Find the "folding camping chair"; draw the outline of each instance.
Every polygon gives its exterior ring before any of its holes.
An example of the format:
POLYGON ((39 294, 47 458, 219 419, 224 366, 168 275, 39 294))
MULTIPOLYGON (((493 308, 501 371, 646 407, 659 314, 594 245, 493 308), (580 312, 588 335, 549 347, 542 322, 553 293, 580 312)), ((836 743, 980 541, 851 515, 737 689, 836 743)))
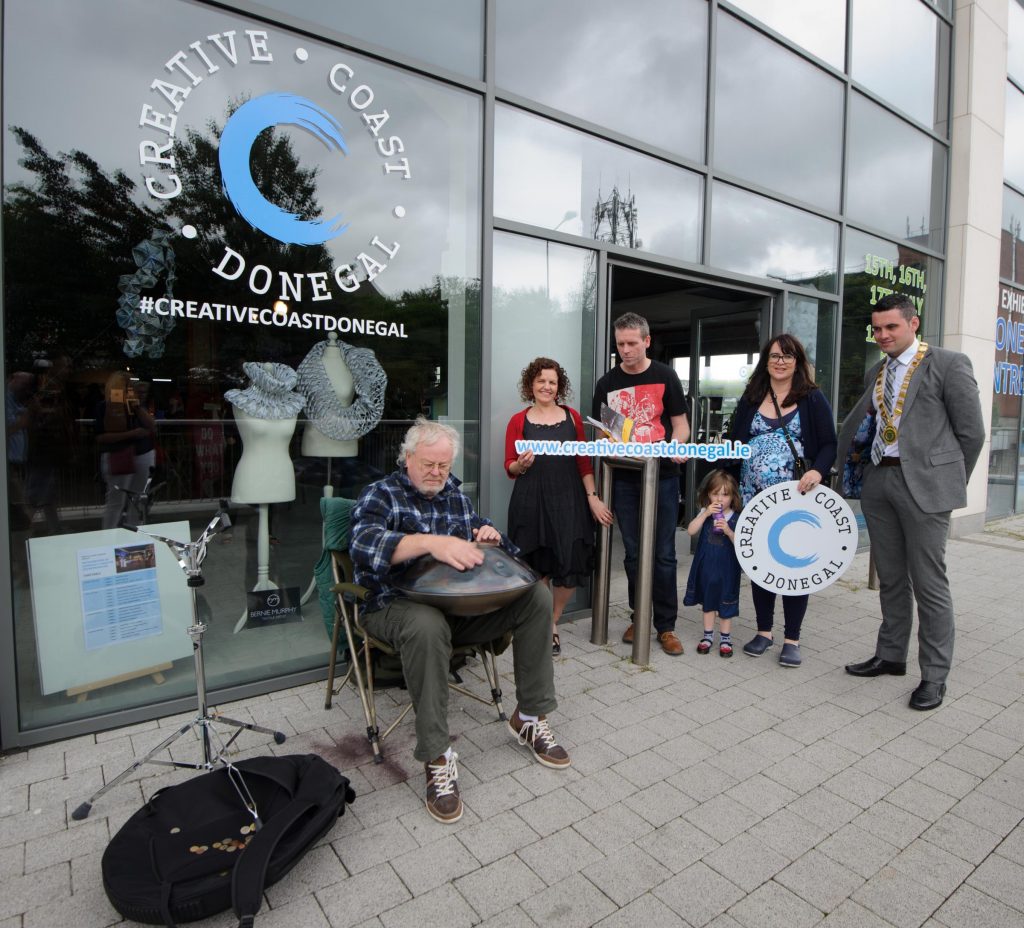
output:
MULTIPOLYGON (((320 590, 322 607, 329 603, 333 617, 331 625, 331 646, 324 708, 331 708, 333 698, 351 681, 358 692, 366 721, 366 732, 376 763, 382 762, 380 743, 405 718, 412 706, 411 702, 402 707, 398 715, 381 734, 378 724, 375 700, 374 673, 374 652, 400 658, 398 652, 388 644, 370 635, 361 622, 360 607, 368 597, 368 590, 353 582, 354 572, 348 550, 351 513, 355 506, 354 500, 324 496, 321 500, 321 511, 324 521, 324 550, 315 572, 320 590), (338 649, 343 632, 348 651, 348 670, 338 685, 334 686, 338 649), (324 590, 329 577, 330 585, 324 590)), ((494 704, 500 721, 508 719, 503 707, 496 657, 508 647, 513 636, 509 633, 495 641, 453 647, 453 664, 460 658, 479 656, 490 690, 490 698, 485 698, 462 685, 462 679, 454 669, 451 673, 449 688, 484 704, 494 704)))

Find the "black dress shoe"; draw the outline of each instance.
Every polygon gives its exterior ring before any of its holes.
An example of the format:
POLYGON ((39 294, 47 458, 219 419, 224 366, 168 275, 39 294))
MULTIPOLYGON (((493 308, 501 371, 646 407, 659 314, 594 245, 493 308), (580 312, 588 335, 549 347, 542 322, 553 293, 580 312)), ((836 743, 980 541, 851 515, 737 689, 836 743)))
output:
POLYGON ((946 684, 928 681, 922 681, 913 692, 910 697, 909 706, 914 710, 925 711, 937 708, 942 704, 946 689, 946 684))
POLYGON ((889 661, 881 659, 876 656, 859 663, 845 665, 846 672, 854 676, 867 677, 873 677, 885 674, 900 676, 906 675, 906 662, 889 661))

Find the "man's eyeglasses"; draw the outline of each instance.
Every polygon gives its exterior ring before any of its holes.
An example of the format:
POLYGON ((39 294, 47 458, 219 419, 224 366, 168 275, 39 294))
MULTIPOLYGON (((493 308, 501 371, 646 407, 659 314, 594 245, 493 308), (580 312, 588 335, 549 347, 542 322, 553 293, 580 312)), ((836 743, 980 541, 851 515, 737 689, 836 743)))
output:
POLYGON ((442 463, 426 461, 418 461, 417 466, 424 474, 433 473, 436 469, 440 476, 446 476, 450 473, 451 467, 451 463, 442 463))
POLYGON ((795 361, 795 355, 787 353, 782 354, 773 352, 769 354, 768 358, 770 362, 778 364, 779 363, 788 364, 795 361))

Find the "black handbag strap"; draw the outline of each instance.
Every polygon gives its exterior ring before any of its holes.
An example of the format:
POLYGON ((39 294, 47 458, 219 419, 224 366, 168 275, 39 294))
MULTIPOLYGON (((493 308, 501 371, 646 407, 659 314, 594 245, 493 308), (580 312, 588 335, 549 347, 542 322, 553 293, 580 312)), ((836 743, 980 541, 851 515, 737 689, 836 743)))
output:
POLYGON ((250 928, 261 905, 267 869, 274 852, 281 839, 295 823, 310 809, 317 805, 313 800, 296 798, 259 829, 233 869, 232 880, 232 895, 235 913, 239 918, 239 928, 250 928))
POLYGON ((232 896, 235 914, 239 917, 239 928, 252 928, 255 916, 261 905, 267 870, 275 849, 294 824, 311 809, 316 809, 332 785, 346 784, 333 767, 315 758, 302 775, 295 795, 286 806, 260 827, 234 867, 232 875, 232 896))
POLYGON ((769 386, 769 391, 780 423, 780 427, 788 444, 794 460, 794 466, 798 475, 802 477, 804 475, 805 469, 803 458, 798 454, 794 443, 783 420, 783 415, 776 396, 773 389, 769 386))

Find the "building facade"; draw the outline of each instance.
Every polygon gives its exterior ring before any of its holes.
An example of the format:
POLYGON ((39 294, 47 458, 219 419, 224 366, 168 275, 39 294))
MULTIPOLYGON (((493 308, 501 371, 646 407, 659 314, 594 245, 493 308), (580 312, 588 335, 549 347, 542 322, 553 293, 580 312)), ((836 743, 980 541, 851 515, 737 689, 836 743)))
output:
MULTIPOLYGON (((402 0, 395 2, 140 0, 3 0, 3 310, 8 469, 0 547, 0 737, 4 746, 29 744, 187 709, 194 686, 188 625, 203 622, 209 686, 218 701, 286 687, 321 676, 329 644, 312 575, 321 550, 319 502, 324 495, 351 495, 393 468, 399 438, 417 414, 453 422, 466 438, 456 470, 481 509, 502 525, 511 488, 502 468, 505 423, 519 409, 518 374, 535 355, 557 357, 574 383, 573 405, 587 410, 593 382, 612 363, 611 319, 630 309, 651 320, 654 355, 676 367, 691 399, 696 440, 719 439, 762 343, 781 330, 799 335, 840 420, 852 406, 878 353, 869 335, 871 305, 895 289, 916 300, 925 338, 970 354, 993 434, 953 531, 973 531, 989 518, 1024 510, 1021 403, 1024 294, 1024 171, 1014 143, 1024 129, 1024 11, 1007 0, 649 0, 634 6, 605 0, 402 0), (185 541, 223 511, 234 526, 211 540, 195 618, 183 577, 166 545, 124 525, 185 541)), ((680 488, 685 513, 701 472, 691 463, 680 488)))

